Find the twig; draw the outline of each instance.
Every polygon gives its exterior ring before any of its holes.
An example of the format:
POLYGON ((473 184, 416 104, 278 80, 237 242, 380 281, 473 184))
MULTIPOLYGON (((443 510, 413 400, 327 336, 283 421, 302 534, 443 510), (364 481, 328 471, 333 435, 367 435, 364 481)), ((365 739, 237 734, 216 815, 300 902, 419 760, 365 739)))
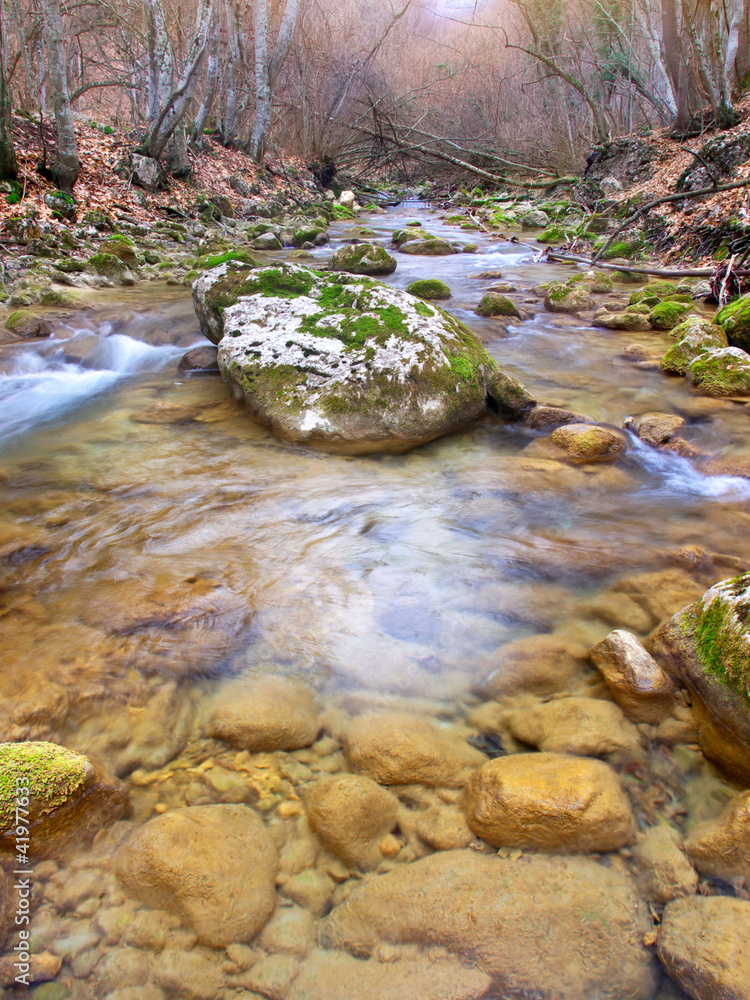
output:
MULTIPOLYGON (((595 260, 576 255, 557 253, 553 251, 547 253, 546 260, 554 262, 573 263, 582 263, 602 269, 641 274, 667 278, 697 277, 702 278, 711 278, 716 271, 710 269, 695 269, 675 270, 659 268, 647 268, 622 264, 608 264, 600 263, 595 260)), ((734 271, 735 275, 744 276, 750 276, 750 270, 734 271)))
POLYGON ((726 270, 721 286, 718 298, 718 303, 720 307, 726 304, 726 294, 727 286, 732 270, 736 255, 732 255, 728 264, 726 270))

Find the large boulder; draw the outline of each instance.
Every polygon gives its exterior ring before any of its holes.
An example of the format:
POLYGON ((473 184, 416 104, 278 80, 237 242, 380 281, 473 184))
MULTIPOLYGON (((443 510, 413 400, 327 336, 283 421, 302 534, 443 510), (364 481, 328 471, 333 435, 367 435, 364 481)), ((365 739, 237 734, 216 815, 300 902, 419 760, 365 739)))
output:
POLYGON ((430 786, 460 787, 466 782, 472 770, 486 761, 485 755, 470 746, 459 733, 441 727, 426 717, 392 712, 373 712, 359 716, 345 726, 342 736, 345 754, 350 767, 382 784, 393 785, 420 783, 430 786))
POLYGON ((211 708, 206 727, 207 734, 226 741, 236 747, 254 752, 283 750, 292 751, 309 746, 316 740, 319 728, 318 713, 314 693, 306 684, 292 679, 267 675, 259 675, 230 682, 218 694, 211 708))
POLYGON ((86 757, 60 746, 45 742, 0 743, 0 848, 15 850, 17 826, 28 827, 30 848, 34 856, 57 855, 95 835, 104 826, 121 816, 127 808, 127 794, 118 781, 100 772, 86 757), (16 815, 18 804, 29 813, 16 815))
POLYGON ((686 373, 687 379, 706 395, 719 397, 730 396, 750 396, 750 355, 740 348, 731 347, 711 349, 701 353, 688 365, 686 373))
POLYGON ((659 958, 671 977, 695 1000, 750 1000, 750 902, 733 898, 692 896, 669 903, 665 909, 658 936, 657 947, 659 958))
POLYGON ((709 589, 698 602, 683 609, 660 628, 654 639, 653 655, 671 675, 686 685, 692 693, 693 711, 698 724, 699 740, 704 753, 740 781, 750 786, 750 572, 722 582, 709 589))
POLYGON ((430 239, 420 239, 410 240, 402 244, 399 248, 401 252, 410 255, 441 256, 453 255, 459 251, 445 240, 435 238, 430 239))
POLYGON ((323 924, 322 937, 325 946, 345 948, 357 955, 370 955, 384 942, 442 947, 491 977, 497 996, 555 997, 564 1000, 606 997, 633 1000, 651 1000, 657 977, 656 964, 642 939, 653 930, 650 917, 630 878, 587 859, 526 856, 515 861, 464 850, 437 853, 361 885, 331 914, 323 924))
POLYGON ((664 354, 661 364, 662 370, 669 374, 686 376, 689 364, 700 355, 712 349, 720 349, 729 345, 725 331, 717 324, 712 323, 704 317, 693 316, 673 329, 672 335, 677 342, 664 354))
POLYGON ((517 847, 562 853, 614 851, 630 843, 634 834, 634 821, 630 806, 614 771, 604 762, 552 753, 529 753, 497 758, 486 763, 472 774, 465 791, 464 806, 469 826, 479 836, 494 846, 517 847))
POLYGON ((286 264, 252 269, 229 261, 201 276, 193 286, 194 304, 205 336, 219 345, 219 367, 237 399, 244 399, 254 418, 283 439, 347 453, 401 451, 464 427, 486 412, 486 382, 497 366, 469 329, 438 308, 371 279, 338 273, 318 274, 305 267, 286 264))
POLYGON ((245 805, 208 805, 174 810, 150 820, 138 829, 119 850, 115 860, 117 875, 132 893, 150 905, 179 915, 191 926, 201 943, 217 948, 251 941, 269 920, 275 904, 275 880, 278 864, 276 847, 261 819, 245 805))

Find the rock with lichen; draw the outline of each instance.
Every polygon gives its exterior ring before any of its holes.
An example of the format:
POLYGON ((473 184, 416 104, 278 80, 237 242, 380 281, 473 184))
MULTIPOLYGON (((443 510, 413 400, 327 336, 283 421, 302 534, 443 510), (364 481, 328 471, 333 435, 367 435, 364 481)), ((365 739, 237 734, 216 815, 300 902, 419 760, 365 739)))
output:
POLYGON ((434 300, 443 300, 451 298, 451 291, 448 285, 439 279, 432 278, 430 279, 418 279, 408 285, 406 290, 411 294, 423 299, 434 300))
POLYGON ((722 327, 709 321, 703 317, 693 316, 674 328, 671 334, 677 342, 664 354, 661 364, 662 370, 668 374, 685 375, 691 362, 701 355, 712 349, 728 347, 727 337, 722 327))
POLYGON ((0 846, 12 848, 17 825, 16 808, 19 803, 29 814, 22 819, 28 827, 32 854, 41 856, 60 853, 73 841, 80 842, 122 814, 126 807, 127 797, 120 783, 98 771, 86 757, 58 745, 45 742, 0 743, 0 846))
POLYGON ((572 286, 554 281, 547 288, 544 301, 545 309, 551 312, 560 313, 575 313, 592 309, 593 302, 586 286, 581 284, 572 286))
POLYGON ((729 345, 750 352, 750 294, 746 294, 725 305, 716 315, 715 322, 724 329, 729 345))
POLYGON ((510 298, 504 295, 496 292, 489 291, 482 298, 476 308, 477 315, 484 317, 511 317, 520 318, 520 313, 517 307, 510 298))
POLYGON ((698 602, 685 608, 663 625, 655 636, 653 655, 671 674, 687 686, 693 694, 693 712, 696 718, 700 743, 704 753, 738 779, 750 784, 750 572, 722 582, 709 589, 698 602))
POLYGON ((346 453, 401 451, 464 427, 486 412, 486 384, 497 365, 469 329, 439 308, 367 277, 335 272, 320 274, 302 266, 286 264, 255 269, 228 262, 202 275, 193 286, 194 302, 204 335, 219 345, 218 366, 236 398, 243 399, 254 418, 283 439, 346 453))

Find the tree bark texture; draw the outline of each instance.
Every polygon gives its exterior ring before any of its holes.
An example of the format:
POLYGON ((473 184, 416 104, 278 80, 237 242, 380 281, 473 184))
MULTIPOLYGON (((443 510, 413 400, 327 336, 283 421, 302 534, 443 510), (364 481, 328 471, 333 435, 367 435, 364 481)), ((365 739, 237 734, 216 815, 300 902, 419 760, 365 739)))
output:
POLYGON ((51 93, 56 124, 57 149, 54 170, 55 179, 61 191, 71 195, 80 171, 80 166, 71 110, 67 77, 64 25, 61 11, 60 0, 44 0, 43 10, 45 39, 47 50, 48 69, 51 93))

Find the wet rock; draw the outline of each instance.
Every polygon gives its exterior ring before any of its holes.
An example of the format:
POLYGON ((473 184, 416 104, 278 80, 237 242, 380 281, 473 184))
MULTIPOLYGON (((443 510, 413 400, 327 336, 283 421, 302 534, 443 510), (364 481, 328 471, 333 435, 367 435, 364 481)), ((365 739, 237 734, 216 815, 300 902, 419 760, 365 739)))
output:
POLYGON ((588 664, 588 653, 583 645, 553 635, 538 635, 508 643, 486 658, 483 664, 484 678, 475 686, 485 697, 499 698, 524 692, 540 695, 548 695, 564 689, 585 670, 588 664))
POLYGON ((750 598, 750 574, 745 574, 711 587, 697 603, 685 608, 664 624, 654 638, 653 656, 672 675, 691 690, 693 711, 698 725, 699 741, 704 754, 744 784, 750 784, 750 657, 750 633, 747 622, 747 609, 750 598))
POLYGON ((0 743, 0 769, 5 781, 0 787, 0 845, 13 850, 16 825, 16 788, 28 787, 29 833, 34 857, 63 853, 74 844, 80 844, 123 814, 127 807, 127 794, 118 781, 103 774, 85 757, 61 746, 44 742, 0 743))
POLYGON ((550 221, 549 215, 544 211, 540 209, 532 209, 523 214, 519 220, 523 228, 538 228, 543 229, 547 227, 550 221))
POLYGON ((397 261, 386 252, 384 248, 378 245, 369 243, 358 243, 354 245, 344 246, 335 251, 329 263, 329 270, 369 276, 387 275, 393 273, 397 266, 397 261))
POLYGON ((686 376, 689 365, 695 358, 709 350, 728 346, 726 334, 722 328, 703 317, 693 316, 673 329, 672 335, 677 342, 664 354, 661 364, 662 370, 669 374, 686 376))
POLYGON ((613 770, 603 762, 551 753, 514 754, 490 761, 474 772, 465 789, 464 808, 469 826, 479 836, 494 846, 517 847, 564 853, 613 851, 631 842, 634 834, 634 822, 629 803, 613 770))
POLYGON ((671 977, 695 1000, 750 1000, 750 952, 746 946, 750 936, 750 902, 723 897, 706 897, 696 896, 670 902, 665 909, 658 936, 657 949, 660 960, 671 977))
POLYGON ((512 415, 516 417, 520 417, 536 404, 534 397, 519 380, 501 371, 496 371, 490 377, 487 384, 487 393, 490 404, 495 406, 500 413, 512 415))
POLYGON ((593 301, 587 287, 580 285, 569 286, 561 283, 554 282, 547 288, 544 300, 545 310, 556 313, 576 313, 588 310, 593 307, 593 301))
POLYGON ((374 712, 359 716, 345 726, 341 736, 347 761, 352 770, 366 775, 381 784, 390 785, 421 783, 430 786, 460 787, 465 783, 471 771, 486 760, 485 755, 471 747, 459 733, 441 727, 427 718, 403 713, 374 712))
POLYGON ((366 277, 351 277, 337 273, 322 275, 297 265, 252 269, 228 262, 202 275, 193 287, 194 303, 204 332, 213 342, 219 342, 219 365, 235 396, 244 399, 253 417, 281 438, 345 453, 399 452, 458 429, 483 415, 486 409, 485 379, 497 367, 473 334, 442 310, 366 277), (390 332, 383 343, 383 330, 390 332))
POLYGON ((624 762, 635 762, 643 759, 644 754, 638 731, 625 717, 619 707, 613 703, 592 698, 571 697, 523 706, 509 716, 508 723, 512 735, 523 743, 543 751, 594 757, 612 757, 624 762))
POLYGON ((683 851, 679 835, 673 828, 663 824, 647 831, 632 849, 634 861, 638 870, 637 880, 639 888, 645 899, 660 904, 665 904, 676 898, 695 894, 698 883, 698 875, 683 851))
POLYGON ((416 834, 424 843, 436 850, 452 850, 468 847, 474 839, 474 835, 470 829, 463 814, 459 808, 454 806, 433 806, 421 813, 415 827, 416 834))
MULTIPOLYGON (((29 969, 27 975, 28 983, 36 983, 47 982, 54 979, 62 967, 62 958, 46 951, 35 954, 31 954, 28 961, 29 969)), ((0 958, 0 986, 13 986, 20 971, 17 965, 18 959, 17 954, 13 953, 0 958)))
POLYGON ((274 884, 278 863, 276 849, 265 825, 251 809, 242 805, 206 805, 174 810, 151 820, 143 826, 120 848, 116 857, 116 871, 125 886, 150 905, 179 914, 189 923, 202 943, 218 948, 234 942, 249 942, 258 934, 272 913, 275 901, 274 884))
POLYGON ((361 775, 345 775, 319 780, 305 789, 304 794, 309 824, 319 838, 323 846, 350 866, 366 871, 376 867, 383 858, 378 845, 383 836, 392 830, 397 821, 398 803, 396 797, 368 778, 361 775))
POLYGON ((692 862, 701 874, 729 882, 735 879, 745 879, 750 886, 750 790, 735 797, 717 819, 694 826, 686 842, 686 850, 692 862))
POLYGON ((479 316, 486 317, 510 317, 521 318, 521 315, 516 305, 507 296, 491 291, 484 295, 477 306, 475 311, 479 316))
POLYGON ((403 253, 410 255, 441 256, 445 256, 454 254, 458 252, 451 244, 441 239, 434 238, 430 239, 411 239, 399 246, 399 250, 403 253))
POLYGON ((115 256, 127 267, 132 268, 137 267, 139 262, 135 246, 132 240, 120 234, 117 234, 107 239, 100 244, 99 249, 99 253, 115 256))
POLYGON ((532 429, 541 432, 548 432, 563 425, 585 423, 587 418, 583 415, 574 413, 563 408, 541 404, 534 407, 524 415, 524 423, 532 429))
POLYGON ((750 355, 736 346, 719 349, 711 349, 698 355, 687 367, 686 376, 690 382, 707 395, 717 397, 750 395, 750 355))
POLYGON ((309 910, 296 907, 280 907, 261 933, 259 940, 259 946, 269 953, 290 953, 305 956, 312 948, 315 941, 315 921, 309 910))
POLYGON ((610 591, 627 595, 651 617, 651 628, 688 604, 701 596, 703 588, 681 569, 670 569, 661 571, 648 572, 622 578, 610 586, 610 591))
POLYGON ((166 425, 187 423, 194 419, 197 412, 195 408, 168 401, 158 401, 149 407, 133 412, 130 417, 133 422, 145 424, 166 425))
POLYGON ((632 332, 641 332, 651 330, 652 328, 647 316, 637 312, 627 312, 611 313, 606 311, 597 315, 592 322, 594 326, 608 329, 632 332))
POLYGON ((268 231, 255 237, 252 244, 253 248, 264 251, 277 251, 282 249, 283 245, 279 237, 273 231, 268 231))
POLYGON ((602 674, 614 699, 627 716, 635 722, 658 724, 671 715, 675 705, 675 686, 672 679, 647 652, 633 634, 618 628, 590 650, 591 661, 602 674))
POLYGON ((53 332, 53 325, 44 317, 33 315, 29 310, 16 310, 9 315, 5 322, 5 327, 18 337, 25 339, 38 338, 49 338, 53 332))
POLYGON ((187 352, 181 359, 178 366, 178 371, 188 374, 219 374, 218 358, 218 349, 212 345, 206 345, 193 348, 187 352))
POLYGON ((626 446, 625 438, 619 432, 600 426, 589 424, 569 424, 555 429, 550 436, 551 443, 562 449, 573 459, 586 462, 612 460, 623 454, 626 446))
POLYGON ((655 987, 657 968, 642 938, 653 929, 651 920, 630 879, 585 858, 523 857, 515 861, 468 851, 444 851, 397 869, 358 888, 325 921, 321 935, 324 946, 346 948, 358 955, 369 955, 383 942, 445 947, 462 959, 471 955, 474 966, 491 977, 496 992, 508 996, 551 996, 571 998, 606 996, 651 1000, 655 987))
POLYGON ((222 993, 225 985, 225 977, 216 961, 211 960, 207 954, 201 951, 190 951, 178 949, 166 949, 160 954, 152 958, 150 968, 151 977, 172 995, 176 995, 185 1000, 213 1000, 222 993))
POLYGON ((364 961, 341 952, 319 950, 313 953, 303 965, 289 995, 289 1000, 348 1000, 352 997, 375 997, 379 1000, 474 1000, 483 996, 492 984, 489 977, 481 971, 463 966, 459 962, 440 959, 422 958, 380 962, 374 960, 364 961))
POLYGON ((297 680, 269 675, 255 675, 225 685, 218 695, 206 726, 206 734, 226 741, 238 748, 254 752, 277 750, 296 750, 314 743, 320 728, 314 692, 305 684, 297 680))
POLYGON ((316 870, 308 870, 283 880, 281 887, 283 894, 298 904, 307 908, 315 917, 319 917, 330 909, 331 902, 332 884, 330 878, 316 870))
POLYGON ((627 417, 624 425, 632 431, 643 441, 653 447, 657 447, 666 443, 671 440, 679 430, 685 426, 685 419, 675 414, 657 413, 648 413, 635 418, 627 417))

